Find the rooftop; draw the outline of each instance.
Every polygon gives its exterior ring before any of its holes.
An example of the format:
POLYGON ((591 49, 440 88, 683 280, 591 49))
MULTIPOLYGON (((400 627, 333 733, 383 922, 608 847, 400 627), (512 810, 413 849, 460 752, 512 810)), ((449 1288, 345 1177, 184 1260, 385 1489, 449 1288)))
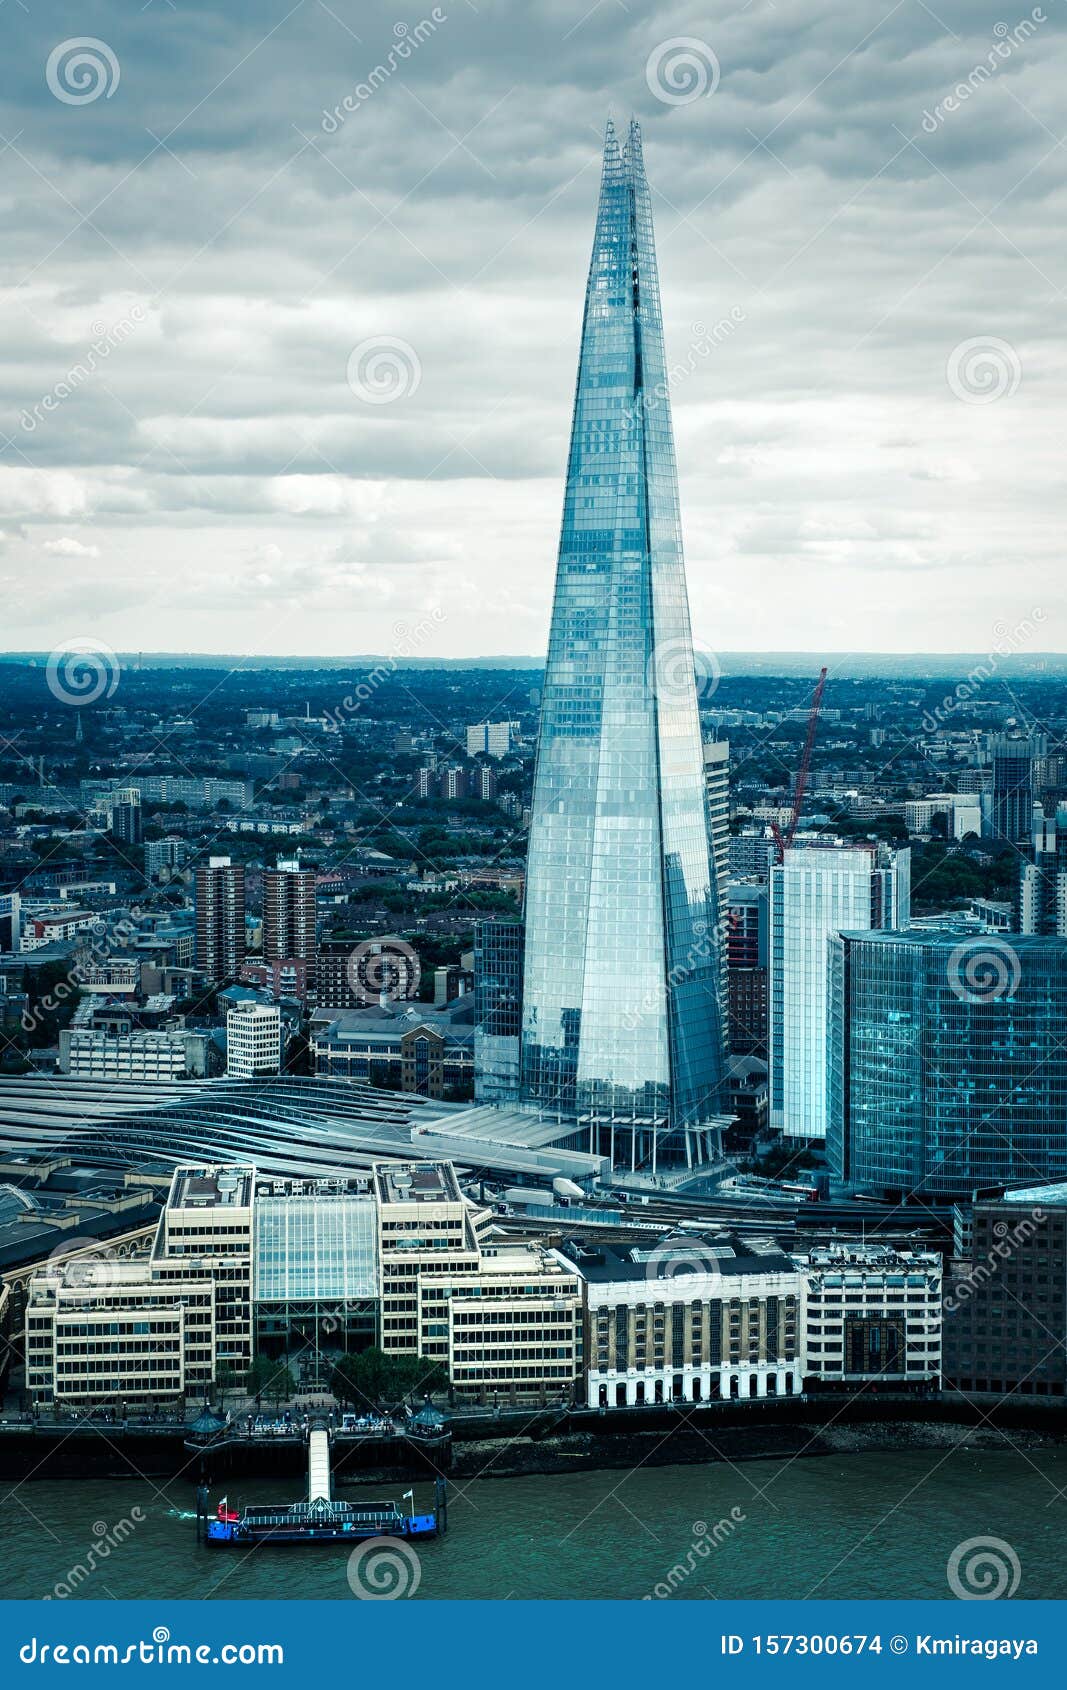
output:
POLYGON ((251 1204, 256 1173, 252 1167, 235 1164, 223 1164, 215 1166, 198 1166, 184 1165, 176 1168, 168 1205, 168 1209, 216 1208, 225 1207, 247 1208, 251 1204))
POLYGON ((376 1165, 375 1176, 379 1198, 384 1203, 459 1203, 463 1201, 453 1167, 450 1162, 410 1162, 376 1165))
POLYGON ((743 1237, 735 1232, 707 1233, 669 1233, 657 1241, 632 1245, 575 1239, 565 1240, 559 1254, 590 1283, 646 1279, 650 1281, 680 1279, 693 1275, 717 1275, 728 1277, 757 1273, 794 1273, 796 1265, 773 1237, 743 1237))

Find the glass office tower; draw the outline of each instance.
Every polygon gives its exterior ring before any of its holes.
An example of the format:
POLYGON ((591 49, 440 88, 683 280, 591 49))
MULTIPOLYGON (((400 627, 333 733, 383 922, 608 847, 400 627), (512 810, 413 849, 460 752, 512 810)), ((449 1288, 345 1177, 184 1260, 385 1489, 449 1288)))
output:
POLYGON ((621 148, 609 124, 584 317, 533 798, 526 895, 521 1092, 526 1103, 589 1123, 589 1142, 633 1166, 703 1161, 711 1143, 700 1128, 720 1115, 723 1073, 716 892, 709 851, 706 797, 651 210, 637 124, 621 148))
POLYGON ((968 1197, 976 1188, 1067 1178, 1067 940, 1055 937, 979 934, 957 929, 912 929, 901 932, 841 933, 830 941, 829 1127, 826 1150, 832 1171, 853 1189, 888 1199, 949 1200, 968 1197))

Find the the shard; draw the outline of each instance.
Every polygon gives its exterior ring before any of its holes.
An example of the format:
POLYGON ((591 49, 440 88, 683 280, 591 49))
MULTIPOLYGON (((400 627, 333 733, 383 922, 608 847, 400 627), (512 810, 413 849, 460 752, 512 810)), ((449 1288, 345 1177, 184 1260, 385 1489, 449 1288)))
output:
POLYGON ((622 147, 609 124, 585 307, 532 806, 527 874, 520 1085, 525 1104, 588 1127, 588 1145, 644 1171, 706 1163, 724 1104, 717 897, 710 857, 701 737, 680 525, 678 491, 651 209, 638 125, 633 122, 622 147))

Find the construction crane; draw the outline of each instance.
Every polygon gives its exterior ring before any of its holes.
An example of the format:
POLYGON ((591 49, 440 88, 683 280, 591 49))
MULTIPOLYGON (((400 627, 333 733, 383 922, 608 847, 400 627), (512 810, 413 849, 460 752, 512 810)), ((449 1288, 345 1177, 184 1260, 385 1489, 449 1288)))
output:
POLYGON ((784 860, 785 850, 792 845, 798 827, 809 774, 819 713, 828 672, 827 667, 822 666, 814 691, 809 712, 805 740, 796 778, 792 808, 789 820, 784 831, 772 822, 772 828, 777 854, 776 859, 779 864, 784 860))

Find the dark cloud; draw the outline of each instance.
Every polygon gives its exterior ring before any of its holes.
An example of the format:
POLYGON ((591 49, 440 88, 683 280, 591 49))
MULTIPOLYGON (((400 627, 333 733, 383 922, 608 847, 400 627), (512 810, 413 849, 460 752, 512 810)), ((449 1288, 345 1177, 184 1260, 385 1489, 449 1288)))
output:
POLYGON ((1001 0, 862 0, 851 8, 796 0, 704 7, 559 0, 411 8, 284 0, 132 8, 100 2, 0 10, 6 70, 0 401, 0 516, 20 647, 94 630, 115 645, 320 650, 386 646, 395 621, 447 603, 441 653, 544 646, 580 314, 605 114, 641 117, 656 213, 669 354, 687 369, 673 396, 695 626, 710 646, 987 648, 992 624, 1044 606, 1043 636, 1055 645, 1062 494, 1056 443, 1064 359, 1056 336, 1067 282, 1060 105, 1067 60, 1062 0, 1006 12, 1001 0), (71 105, 50 91, 45 71, 54 48, 86 34, 104 42, 119 70, 111 96, 71 105), (656 98, 645 63, 679 36, 720 79, 713 93, 677 105, 656 98), (386 339, 404 394, 380 405, 349 374, 355 348, 386 339), (993 399, 966 351, 972 341, 991 347, 993 399))

